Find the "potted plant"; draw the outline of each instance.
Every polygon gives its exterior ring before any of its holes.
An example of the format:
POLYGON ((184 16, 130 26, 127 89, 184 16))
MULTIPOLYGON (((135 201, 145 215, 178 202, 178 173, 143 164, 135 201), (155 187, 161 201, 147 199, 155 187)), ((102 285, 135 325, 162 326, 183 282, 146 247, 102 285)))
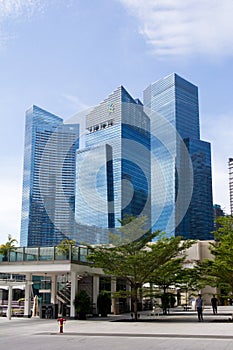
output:
POLYGON ((101 291, 99 295, 98 294, 97 303, 98 312, 101 316, 102 317, 107 317, 107 314, 111 312, 111 299, 110 292, 105 291, 101 291))
POLYGON ((91 303, 89 295, 86 293, 87 292, 82 290, 77 293, 75 297, 74 302, 75 309, 78 315, 78 319, 86 320, 86 316, 90 311, 90 307, 91 303))

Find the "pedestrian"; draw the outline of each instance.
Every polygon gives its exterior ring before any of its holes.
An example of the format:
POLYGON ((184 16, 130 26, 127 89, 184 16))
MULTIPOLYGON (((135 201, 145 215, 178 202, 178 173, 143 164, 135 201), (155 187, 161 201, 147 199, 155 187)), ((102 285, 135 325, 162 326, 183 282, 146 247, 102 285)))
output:
POLYGON ((211 303, 213 311, 213 314, 217 314, 217 310, 218 300, 215 296, 214 294, 213 297, 211 299, 211 303))
POLYGON ((198 298, 196 300, 196 306, 198 317, 198 321, 200 321, 198 322, 203 321, 203 300, 200 293, 199 295, 198 293, 198 298))

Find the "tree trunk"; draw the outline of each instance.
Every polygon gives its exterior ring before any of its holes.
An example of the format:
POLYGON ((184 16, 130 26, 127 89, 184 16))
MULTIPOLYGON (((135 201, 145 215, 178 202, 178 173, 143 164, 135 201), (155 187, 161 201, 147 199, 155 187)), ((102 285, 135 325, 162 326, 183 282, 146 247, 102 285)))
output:
POLYGON ((133 288, 134 304, 134 311, 135 321, 139 320, 138 319, 138 299, 137 301, 138 297, 137 288, 136 286, 134 287, 133 288))
POLYGON ((167 293, 166 292, 166 288, 163 288, 163 299, 162 303, 163 313, 165 315, 167 315, 168 299, 167 293))

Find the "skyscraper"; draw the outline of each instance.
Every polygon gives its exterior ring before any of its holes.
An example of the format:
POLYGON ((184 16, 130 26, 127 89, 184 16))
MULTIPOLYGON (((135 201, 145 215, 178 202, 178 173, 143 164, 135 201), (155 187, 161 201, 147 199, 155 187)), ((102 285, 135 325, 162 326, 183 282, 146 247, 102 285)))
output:
POLYGON ((233 214, 233 158, 229 158, 228 162, 229 174, 229 185, 230 201, 230 211, 232 216, 233 214))
POLYGON ((147 216, 147 229, 166 231, 168 236, 180 235, 187 239, 212 239, 213 226, 212 181, 210 143, 200 140, 198 93, 197 87, 174 73, 148 86, 144 93, 144 107, 139 99, 134 99, 123 86, 119 87, 98 105, 73 117, 66 123, 60 118, 36 106, 31 107, 26 114, 23 190, 21 230, 21 246, 49 246, 58 244, 64 238, 75 239, 77 243, 107 243, 110 231, 115 233, 125 215, 147 216))
POLYGON ((145 110, 151 119, 151 154, 155 159, 151 174, 152 182, 152 217, 153 229, 159 229, 166 232, 168 236, 175 235, 180 235, 185 238, 200 239, 212 239, 213 223, 212 182, 210 144, 200 140, 198 94, 198 88, 176 74, 172 74, 157 81, 146 88, 144 92, 144 100, 145 110))
POLYGON ((91 244, 108 242, 109 229, 114 232, 126 214, 136 216, 143 215, 147 217, 147 226, 149 230, 151 224, 150 217, 151 208, 150 195, 150 122, 148 116, 144 113, 142 103, 138 100, 133 99, 121 85, 101 103, 90 111, 85 112, 84 119, 72 118, 72 124, 64 124, 62 119, 46 111, 34 106, 26 112, 26 121, 23 192, 21 235, 21 246, 44 246, 55 245, 65 238, 74 239, 79 243, 85 242, 91 244))
POLYGON ((74 227, 74 206, 75 184, 75 164, 79 125, 64 125, 62 119, 36 106, 32 106, 26 113, 25 141, 23 183, 21 230, 20 242, 21 246, 48 246, 55 245, 68 235, 72 234, 74 227))
POLYGON ((86 230, 79 230, 79 241, 91 241, 91 236, 86 232, 91 232, 90 227, 98 227, 100 232, 102 228, 113 230, 120 226, 120 222, 126 214, 135 216, 144 215, 148 218, 148 228, 150 226, 150 122, 148 117, 144 112, 141 102, 132 98, 124 87, 120 86, 102 102, 86 115, 85 121, 86 125, 85 146, 77 152, 75 212, 77 226, 86 224, 86 230))
POLYGON ((223 210, 220 205, 216 204, 215 203, 213 207, 214 217, 214 231, 218 230, 221 225, 217 223, 216 222, 215 220, 220 217, 224 216, 225 215, 223 210))

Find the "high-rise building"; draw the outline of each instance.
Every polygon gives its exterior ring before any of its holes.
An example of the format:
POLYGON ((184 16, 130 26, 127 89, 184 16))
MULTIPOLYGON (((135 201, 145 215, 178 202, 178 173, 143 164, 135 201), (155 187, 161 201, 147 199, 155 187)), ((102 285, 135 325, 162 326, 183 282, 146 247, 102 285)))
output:
POLYGON ((148 218, 148 225, 150 229, 150 213, 151 209, 150 194, 150 122, 148 117, 144 112, 141 102, 132 98, 124 87, 120 86, 101 103, 85 116, 86 125, 85 146, 77 151, 75 213, 77 225, 86 225, 86 230, 79 230, 79 241, 91 241, 91 227, 97 227, 100 233, 102 228, 113 230, 120 226, 120 222, 127 214, 135 216, 144 215, 148 218))
POLYGON ((144 92, 144 100, 145 110, 151 120, 151 151, 153 159, 151 176, 152 198, 152 219, 153 229, 159 229, 166 232, 168 236, 177 235, 187 238, 204 240, 213 238, 213 215, 211 161, 210 143, 200 140, 198 93, 197 87, 176 74, 172 74, 157 81, 146 88, 144 92))
POLYGON ((150 197, 150 122, 148 116, 144 113, 142 103, 138 100, 134 100, 122 86, 117 89, 99 105, 87 112, 82 120, 72 118, 72 124, 64 124, 62 119, 34 106, 26 112, 26 121, 23 196, 21 234, 21 246, 44 246, 55 245, 65 238, 74 239, 79 243, 85 242, 91 244, 108 242, 109 231, 114 232, 126 214, 136 216, 143 215, 147 217, 147 226, 149 230, 151 224, 150 217, 151 206, 150 197))
POLYGON ((225 216, 224 211, 221 207, 220 205, 216 204, 215 203, 213 207, 214 219, 214 231, 218 230, 218 229, 220 226, 220 224, 216 222, 216 220, 218 217, 222 217, 225 216))
POLYGON ((23 246, 49 246, 58 244, 64 238, 72 234, 74 229, 75 168, 76 150, 78 147, 78 139, 79 125, 64 125, 62 119, 36 106, 32 106, 26 113, 25 142, 23 180, 22 211, 20 244, 23 246))
POLYGON ((26 120, 23 189, 21 232, 21 246, 49 246, 58 244, 64 238, 75 239, 78 244, 84 242, 92 244, 108 242, 109 232, 116 232, 121 220, 127 215, 147 217, 147 229, 166 231, 168 236, 180 235, 187 239, 211 239, 213 228, 213 210, 210 144, 200 140, 198 88, 175 73, 150 85, 144 92, 144 107, 140 100, 132 98, 122 85, 97 106, 74 116, 65 124, 61 118, 35 106, 26 111, 26 120))
POLYGON ((233 158, 229 158, 228 162, 229 174, 229 185, 230 201, 230 210, 232 217, 233 215, 233 158))

